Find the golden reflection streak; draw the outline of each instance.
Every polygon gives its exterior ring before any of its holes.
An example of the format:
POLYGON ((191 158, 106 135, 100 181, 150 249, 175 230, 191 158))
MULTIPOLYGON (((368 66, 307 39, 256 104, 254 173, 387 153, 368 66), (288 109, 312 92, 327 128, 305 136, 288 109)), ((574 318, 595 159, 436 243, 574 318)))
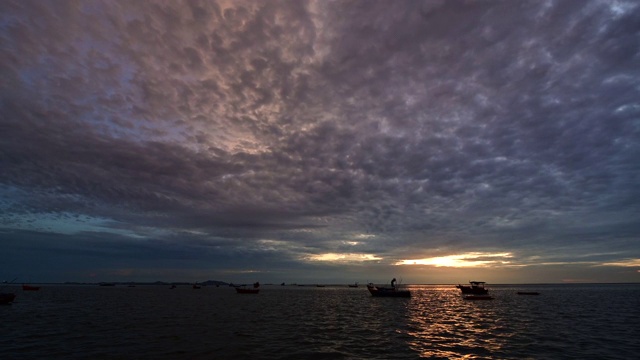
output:
POLYGON ((492 354, 499 353, 508 341, 512 334, 505 331, 505 324, 496 311, 495 303, 469 303, 460 298, 458 291, 449 287, 431 286, 417 286, 411 289, 418 295, 411 298, 412 302, 409 308, 407 332, 411 339, 408 344, 411 348, 419 353, 421 358, 446 358, 465 359, 492 358, 492 354))

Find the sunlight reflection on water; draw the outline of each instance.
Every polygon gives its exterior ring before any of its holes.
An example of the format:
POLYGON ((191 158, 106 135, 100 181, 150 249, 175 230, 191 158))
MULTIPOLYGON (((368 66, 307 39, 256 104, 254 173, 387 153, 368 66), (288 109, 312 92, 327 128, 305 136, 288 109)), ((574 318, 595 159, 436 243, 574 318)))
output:
POLYGON ((420 295, 414 298, 415 302, 412 307, 412 315, 410 319, 410 334, 413 340, 408 343, 424 357, 439 357, 443 358, 479 356, 490 356, 500 350, 502 345, 506 340, 505 335, 502 331, 501 320, 496 316, 494 307, 488 302, 471 302, 461 299, 458 290, 450 288, 437 291, 417 290, 420 295))

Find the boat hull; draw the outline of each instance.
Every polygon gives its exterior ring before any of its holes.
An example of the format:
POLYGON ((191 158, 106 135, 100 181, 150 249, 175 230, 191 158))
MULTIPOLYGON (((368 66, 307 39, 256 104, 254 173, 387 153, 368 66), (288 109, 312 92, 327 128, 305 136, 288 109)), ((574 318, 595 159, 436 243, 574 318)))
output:
POLYGON ((259 289, 253 289, 239 288, 235 288, 236 292, 240 294, 257 294, 259 293, 259 289))
POLYGON ((394 288, 381 288, 374 286, 367 286, 368 291, 370 292, 372 296, 377 297, 411 297, 411 294, 409 290, 398 290, 394 288))
POLYGON ((538 295, 541 293, 537 292, 522 292, 520 291, 516 293, 519 295, 538 295))
POLYGON ((475 287, 464 285, 457 285, 456 287, 461 290, 462 295, 463 294, 472 294, 479 295, 488 294, 488 289, 485 288, 475 287))
POLYGON ((0 293, 0 305, 8 305, 12 303, 15 299, 16 295, 12 293, 0 293))
POLYGON ((39 286, 25 285, 23 283, 22 287, 23 291, 37 291, 41 288, 39 286))

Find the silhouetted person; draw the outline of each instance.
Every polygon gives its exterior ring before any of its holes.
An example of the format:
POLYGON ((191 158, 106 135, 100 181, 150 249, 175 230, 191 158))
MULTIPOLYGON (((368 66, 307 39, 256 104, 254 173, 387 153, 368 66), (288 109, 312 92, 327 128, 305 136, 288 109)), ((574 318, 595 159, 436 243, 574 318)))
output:
POLYGON ((391 281, 391 286, 394 290, 395 288, 396 279, 394 277, 391 281))

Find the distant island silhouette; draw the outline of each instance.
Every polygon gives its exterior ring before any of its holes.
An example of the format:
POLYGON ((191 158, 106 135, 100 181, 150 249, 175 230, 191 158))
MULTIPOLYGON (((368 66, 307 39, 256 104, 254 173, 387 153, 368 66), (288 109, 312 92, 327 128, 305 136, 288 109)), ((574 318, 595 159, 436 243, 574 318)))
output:
POLYGON ((206 281, 184 282, 171 282, 161 281, 149 282, 127 281, 115 281, 83 282, 78 282, 68 281, 61 284, 67 285, 99 285, 103 284, 124 285, 176 285, 188 285, 197 284, 203 286, 229 286, 230 283, 222 281, 214 280, 208 280, 206 281))

